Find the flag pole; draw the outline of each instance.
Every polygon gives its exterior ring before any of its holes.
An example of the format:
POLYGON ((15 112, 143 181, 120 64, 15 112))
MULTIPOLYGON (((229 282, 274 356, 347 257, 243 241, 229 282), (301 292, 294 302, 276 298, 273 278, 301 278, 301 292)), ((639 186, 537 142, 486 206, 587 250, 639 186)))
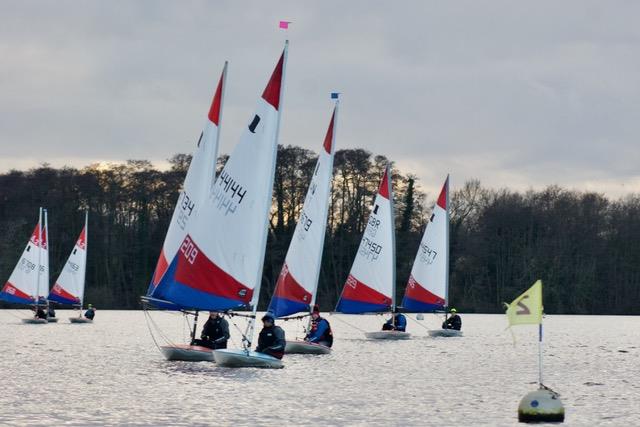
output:
POLYGON ((539 376, 538 380, 540 389, 541 388, 543 388, 543 365, 542 361, 543 345, 543 330, 542 319, 539 325, 539 343, 538 348, 539 376))

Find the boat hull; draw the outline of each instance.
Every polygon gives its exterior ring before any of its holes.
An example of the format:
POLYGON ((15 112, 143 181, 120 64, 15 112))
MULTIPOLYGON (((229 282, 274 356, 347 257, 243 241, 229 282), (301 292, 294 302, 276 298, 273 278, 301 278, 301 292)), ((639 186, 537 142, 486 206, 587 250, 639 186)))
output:
POLYGON ((236 349, 222 349, 213 351, 214 358, 217 365, 222 367, 237 368, 249 367, 278 369, 285 367, 282 361, 274 357, 261 353, 236 349))
POLYGON ((48 323, 57 323, 59 319, 56 317, 48 317, 47 320, 48 323))
POLYGON ((195 362, 200 361, 214 361, 213 350, 202 346, 193 346, 186 344, 176 344, 178 345, 161 346, 160 349, 165 358, 170 361, 191 361, 195 362))
POLYGON ((93 323, 93 320, 82 317, 72 317, 70 318, 69 319, 70 323, 80 324, 93 323))
POLYGON ((29 324, 46 324, 48 323, 46 319, 43 319, 30 318, 26 319, 22 319, 22 323, 29 324))
POLYGON ((285 352, 287 354, 313 354, 318 355, 325 354, 329 354, 333 351, 331 348, 323 345, 302 341, 297 340, 293 341, 286 341, 285 352))
POLYGON ((365 332, 365 336, 369 339, 384 340, 403 340, 410 339, 411 334, 406 332, 389 330, 387 331, 365 332))
POLYGON ((434 337, 459 337, 463 336, 462 331, 451 329, 436 329, 432 330, 429 330, 429 336, 434 337))

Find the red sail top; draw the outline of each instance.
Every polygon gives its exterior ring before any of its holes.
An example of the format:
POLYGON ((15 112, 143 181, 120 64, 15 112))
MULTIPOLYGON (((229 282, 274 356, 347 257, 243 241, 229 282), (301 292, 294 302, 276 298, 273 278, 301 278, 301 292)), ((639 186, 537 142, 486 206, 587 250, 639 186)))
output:
POLYGON ((447 208, 447 196, 449 179, 448 176, 443 186, 440 194, 437 201, 437 205, 446 210, 447 208))
POLYGON ((285 53, 283 52, 278 62, 266 87, 262 95, 263 99, 270 104, 277 110, 279 109, 280 95, 281 90, 282 80, 284 61, 284 57, 285 53))
POLYGON ((208 115, 209 120, 217 126, 219 126, 220 113, 221 109, 222 94, 225 74, 226 72, 226 63, 222 73, 215 93, 210 108, 208 115))
POLYGON ((324 146, 325 151, 329 154, 331 154, 333 138, 333 133, 335 116, 336 112, 335 107, 334 109, 328 129, 325 138, 323 146, 324 146))
POLYGON ((389 199, 389 182, 388 175, 389 167, 387 166, 383 175, 379 188, 378 193, 383 197, 387 199, 389 199))

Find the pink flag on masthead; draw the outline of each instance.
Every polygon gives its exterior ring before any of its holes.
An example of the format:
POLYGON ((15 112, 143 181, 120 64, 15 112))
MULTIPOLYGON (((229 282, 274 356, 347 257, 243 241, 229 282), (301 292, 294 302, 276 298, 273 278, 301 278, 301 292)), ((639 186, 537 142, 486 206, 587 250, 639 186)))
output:
POLYGON ((289 25, 292 22, 288 21, 279 21, 279 28, 282 29, 288 29, 289 25))

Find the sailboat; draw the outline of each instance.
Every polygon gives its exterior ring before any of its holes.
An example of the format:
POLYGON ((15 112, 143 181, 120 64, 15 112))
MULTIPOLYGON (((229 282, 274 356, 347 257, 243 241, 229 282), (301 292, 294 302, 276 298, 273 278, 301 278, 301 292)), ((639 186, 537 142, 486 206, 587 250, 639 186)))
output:
MULTIPOLYGON (((185 240, 189 224, 196 215, 201 205, 209 196, 213 188, 219 143, 220 123, 225 88, 228 63, 225 62, 207 117, 204 128, 199 139, 185 178, 182 190, 179 196, 151 282, 146 295, 142 300, 149 306, 160 309, 181 311, 188 315, 193 313, 194 319, 191 334, 192 343, 196 336, 198 313, 201 308, 200 301, 194 299, 183 304, 176 303, 169 295, 163 295, 159 286, 169 267, 169 261, 173 260, 179 252, 185 240)), ((160 347, 161 351, 167 360, 202 361, 213 361, 213 354, 211 349, 205 347, 186 344, 169 344, 160 347)))
MULTIPOLYGON (((360 245, 335 311, 347 314, 356 314, 394 312, 396 308, 395 295, 395 243, 393 197, 390 168, 388 164, 383 175, 360 245)), ((372 339, 409 339, 410 333, 392 330, 387 331, 365 332, 366 337, 372 339)))
MULTIPOLYGON (((17 304, 26 304, 33 305, 35 312, 44 304, 44 299, 47 287, 45 280, 48 275, 48 262, 46 232, 43 226, 43 209, 40 207, 38 222, 17 264, 8 280, 0 292, 0 299, 7 302, 17 304), (47 261, 45 265, 45 258, 47 261)), ((38 324, 47 324, 47 320, 34 317, 32 318, 22 319, 23 323, 38 324)))
MULTIPOLYGON (((290 244, 268 309, 275 317, 279 318, 302 312, 308 313, 315 303, 327 221, 335 147, 335 130, 337 118, 338 102, 337 99, 331 119, 306 197, 290 244)), ((285 353, 327 354, 331 352, 331 348, 319 344, 296 340, 286 342, 285 353)))
MULTIPOLYGON (((448 306, 449 270, 449 177, 447 176, 436 203, 422 238, 410 275, 402 304, 403 310, 407 312, 422 313, 441 311, 445 311, 448 306)), ((461 331, 450 329, 437 329, 428 331, 431 336, 462 336, 461 331)))
POLYGON ((186 309, 226 312, 251 308, 252 313, 243 337, 243 349, 213 350, 213 357, 220 366, 282 367, 282 360, 250 350, 254 332, 255 320, 263 267, 277 151, 277 141, 281 104, 281 91, 284 78, 287 54, 287 42, 283 53, 258 103, 256 111, 214 184, 212 193, 203 201, 189 222, 186 234, 179 247, 178 253, 171 259, 166 272, 161 278, 152 295, 155 302, 171 304, 186 309))
POLYGON ((69 318, 71 323, 92 323, 92 320, 82 316, 83 309, 86 269, 87 250, 88 240, 88 211, 85 214, 85 223, 71 253, 68 258, 60 274, 50 292, 48 297, 48 301, 60 304, 74 306, 79 309, 79 316, 69 318))

